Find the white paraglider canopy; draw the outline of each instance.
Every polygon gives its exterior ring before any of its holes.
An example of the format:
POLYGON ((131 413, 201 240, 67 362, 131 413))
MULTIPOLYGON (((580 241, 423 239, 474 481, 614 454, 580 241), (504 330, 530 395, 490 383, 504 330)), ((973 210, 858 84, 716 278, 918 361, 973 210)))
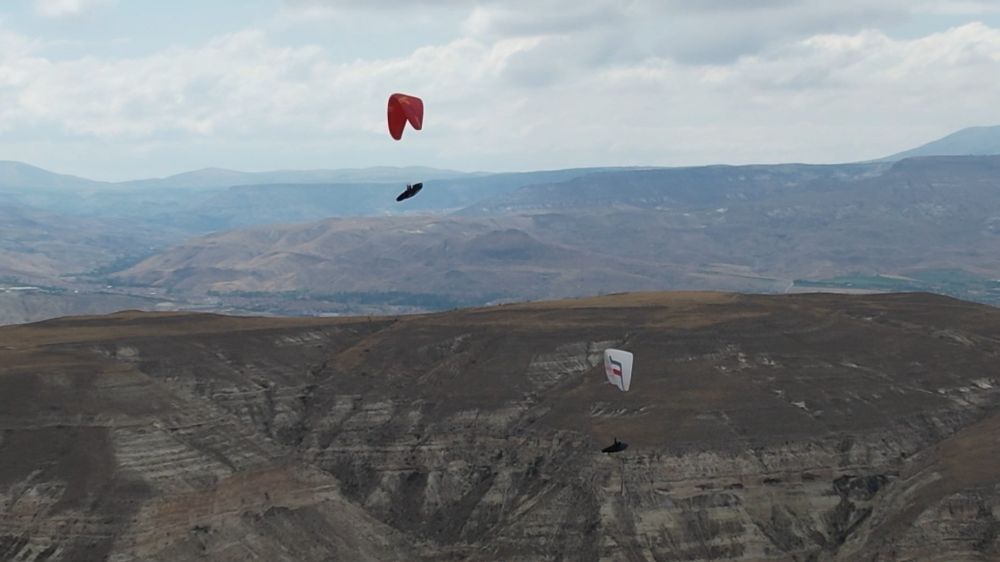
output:
POLYGON ((629 390, 631 378, 633 361, 633 354, 627 351, 615 349, 606 349, 604 352, 604 362, 605 372, 609 383, 615 386, 624 392, 629 390))

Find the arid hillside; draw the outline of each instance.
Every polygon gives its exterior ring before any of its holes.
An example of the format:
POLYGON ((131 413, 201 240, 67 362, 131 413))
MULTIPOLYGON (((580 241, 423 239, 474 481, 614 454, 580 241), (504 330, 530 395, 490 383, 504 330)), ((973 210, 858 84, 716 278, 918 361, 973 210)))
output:
POLYGON ((226 186, 225 181, 279 181, 283 174, 243 175, 214 169, 155 181, 91 187, 36 189, 21 184, 33 175, 15 166, 6 186, 0 164, 0 291, 33 286, 45 293, 44 303, 14 292, 0 302, 0 323, 38 321, 66 314, 95 314, 120 310, 123 299, 134 309, 284 316, 397 314, 637 291, 696 290, 773 294, 797 292, 927 292, 995 305, 1000 303, 1000 156, 933 156, 886 162, 827 165, 794 164, 665 168, 578 169, 502 174, 444 176, 428 181, 418 197, 397 203, 400 184, 359 178, 349 183, 318 183, 324 174, 294 173, 280 184, 226 186))
POLYGON ((996 560, 1000 554, 1000 310, 928 294, 741 296, 718 293, 642 293, 411 316, 316 319, 239 318, 211 315, 126 312, 104 317, 74 317, 0 329, 0 560, 629 560, 996 560), (636 353, 632 389, 623 394, 605 383, 599 357, 608 345, 636 353), (630 445, 613 457, 599 451, 616 436, 630 445))
POLYGON ((477 202, 457 214, 439 215, 345 218, 226 231, 187 240, 108 276, 111 283, 139 290, 157 290, 176 298, 214 296, 236 306, 235 298, 255 298, 260 311, 298 313, 286 303, 307 296, 328 303, 313 310, 337 311, 355 298, 378 304, 406 294, 408 302, 424 311, 447 308, 426 300, 427 294, 445 297, 460 305, 573 297, 620 292, 683 289, 779 293, 799 287, 897 292, 910 291, 932 292, 990 304, 1000 303, 1000 156, 919 158, 890 164, 819 166, 716 166, 593 173, 557 182, 528 186, 477 202))

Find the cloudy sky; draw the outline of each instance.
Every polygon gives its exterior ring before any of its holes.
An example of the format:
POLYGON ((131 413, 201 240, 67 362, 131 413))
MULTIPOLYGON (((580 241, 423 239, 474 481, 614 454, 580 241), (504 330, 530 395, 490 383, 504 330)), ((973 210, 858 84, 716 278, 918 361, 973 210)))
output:
POLYGON ((674 165, 795 161, 822 163, 868 159, 905 149, 968 126, 1000 124, 1000 0, 372 0, 11 0, 0 6, 0 160, 19 160, 59 172, 111 180, 159 176, 212 166, 244 170, 419 165, 466 170, 517 170, 604 165, 674 165), (393 142, 385 130, 385 102, 394 90, 422 96, 427 108, 424 129, 393 142))

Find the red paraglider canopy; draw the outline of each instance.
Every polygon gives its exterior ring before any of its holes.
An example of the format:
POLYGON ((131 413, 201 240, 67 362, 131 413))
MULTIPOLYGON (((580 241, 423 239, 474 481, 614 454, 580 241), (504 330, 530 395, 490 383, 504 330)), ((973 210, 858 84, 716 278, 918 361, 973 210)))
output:
POLYGON ((394 140, 400 140, 406 123, 408 121, 415 130, 421 130, 424 110, 422 100, 414 96, 400 93, 394 93, 389 97, 387 113, 389 131, 394 140))

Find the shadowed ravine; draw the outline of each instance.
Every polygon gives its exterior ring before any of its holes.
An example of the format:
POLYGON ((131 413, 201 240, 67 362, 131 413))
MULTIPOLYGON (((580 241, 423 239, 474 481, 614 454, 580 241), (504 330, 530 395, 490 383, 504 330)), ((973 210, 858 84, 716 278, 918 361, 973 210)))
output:
POLYGON ((64 319, 0 329, 0 560, 815 560, 992 560, 1000 557, 1000 368, 1000 310, 927 294, 740 296, 711 293, 655 293, 466 310, 395 318, 285 319, 139 313, 64 319), (605 383, 598 361, 608 345, 635 352, 633 387, 624 395, 605 383), (599 452, 614 436, 630 443, 626 451, 612 457, 599 452))

